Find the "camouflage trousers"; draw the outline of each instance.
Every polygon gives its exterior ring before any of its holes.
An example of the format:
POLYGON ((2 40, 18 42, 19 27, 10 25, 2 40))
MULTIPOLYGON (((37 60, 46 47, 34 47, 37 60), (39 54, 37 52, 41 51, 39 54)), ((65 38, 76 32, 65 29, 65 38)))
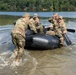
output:
POLYGON ((11 34, 12 38, 12 41, 15 47, 14 52, 15 58, 18 59, 22 58, 24 51, 25 42, 25 38, 21 35, 16 33, 17 34, 13 33, 11 34))
POLYGON ((64 38, 61 32, 57 32, 50 30, 51 31, 47 31, 46 34, 53 36, 57 35, 60 39, 60 44, 63 44, 64 40, 64 38))

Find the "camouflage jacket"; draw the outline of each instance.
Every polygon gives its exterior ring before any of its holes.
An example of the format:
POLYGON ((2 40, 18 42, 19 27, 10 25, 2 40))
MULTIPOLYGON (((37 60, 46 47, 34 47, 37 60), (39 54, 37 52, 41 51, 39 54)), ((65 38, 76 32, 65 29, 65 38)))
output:
POLYGON ((63 22, 59 23, 55 22, 56 23, 52 23, 50 26, 50 28, 56 32, 60 32, 61 33, 67 32, 65 23, 63 22))
POLYGON ((17 33, 20 34, 25 37, 25 32, 28 26, 27 23, 28 20, 25 18, 21 18, 17 20, 15 25, 11 32, 13 33, 17 33))

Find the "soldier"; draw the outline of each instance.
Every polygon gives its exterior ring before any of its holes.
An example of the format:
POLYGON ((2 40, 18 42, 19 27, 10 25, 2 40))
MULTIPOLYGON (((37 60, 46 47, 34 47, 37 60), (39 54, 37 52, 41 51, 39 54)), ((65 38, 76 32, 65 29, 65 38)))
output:
POLYGON ((40 25, 40 21, 37 14, 34 14, 33 18, 30 19, 30 20, 33 25, 33 27, 36 32, 37 33, 41 33, 42 35, 43 31, 43 28, 41 24, 40 25))
POLYGON ((56 23, 56 21, 57 21, 59 16, 58 13, 54 13, 51 18, 50 17, 48 21, 51 23, 56 23))
POLYGON ((56 28, 57 30, 57 34, 60 38, 60 45, 63 46, 64 44, 64 39, 63 34, 66 34, 67 33, 66 26, 63 20, 63 17, 61 16, 59 16, 57 23, 58 21, 58 27, 56 28))
POLYGON ((59 18, 59 17, 58 13, 55 13, 55 20, 58 20, 59 18))
POLYGON ((50 30, 45 33, 53 36, 55 35, 55 33, 53 27, 54 24, 57 24, 58 16, 59 18, 58 13, 54 13, 51 18, 50 17, 48 21, 51 23, 50 26, 47 27, 48 29, 50 27, 50 30))
POLYGON ((30 22, 30 15, 31 14, 27 13, 26 14, 21 17, 21 18, 17 20, 14 27, 11 32, 12 40, 12 41, 15 46, 14 53, 13 53, 15 56, 15 60, 16 62, 20 62, 21 57, 22 58, 24 50, 25 42, 26 35, 25 34, 26 29, 27 29, 30 22))
POLYGON ((52 23, 50 26, 50 30, 46 32, 48 33, 45 34, 53 35, 57 35, 60 39, 60 46, 63 46, 64 44, 64 38, 62 34, 63 34, 67 33, 65 24, 62 17, 60 15, 56 22, 52 23), (53 31, 52 32, 52 30, 53 30, 53 31))
POLYGON ((66 34, 67 32, 66 25, 64 21, 62 16, 59 16, 58 23, 61 29, 62 33, 62 34, 66 34))
POLYGON ((61 40, 61 45, 65 45, 63 44, 64 40, 63 34, 66 34, 67 32, 65 23, 62 16, 59 16, 58 23, 60 30, 57 31, 59 31, 59 35, 61 35, 60 42, 61 40))

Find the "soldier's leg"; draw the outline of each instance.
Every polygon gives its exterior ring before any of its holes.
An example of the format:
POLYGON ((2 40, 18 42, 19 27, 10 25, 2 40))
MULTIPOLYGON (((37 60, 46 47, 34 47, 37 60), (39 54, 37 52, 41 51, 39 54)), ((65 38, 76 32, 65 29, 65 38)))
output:
POLYGON ((47 31, 46 34, 54 36, 55 34, 55 32, 50 30, 51 31, 47 31))
POLYGON ((63 34, 59 34, 60 40, 60 46, 64 46, 64 39, 62 35, 63 34))
POLYGON ((17 42, 18 44, 18 50, 16 58, 16 61, 20 61, 20 60, 23 56, 25 43, 25 40, 20 34, 17 42))
POLYGON ((37 32, 43 34, 44 32, 43 33, 43 29, 42 25, 38 24, 38 26, 36 26, 36 28, 37 32))
POLYGON ((18 53, 18 49, 17 40, 15 38, 14 41, 15 48, 13 52, 15 56, 16 57, 18 53))
POLYGON ((24 52, 25 40, 24 39, 20 41, 19 44, 20 45, 19 48, 19 56, 22 57, 23 57, 24 52))
POLYGON ((61 32, 62 31, 57 31, 56 34, 59 38, 60 43, 60 47, 63 46, 64 46, 64 38, 61 32))
POLYGON ((62 36, 60 39, 60 45, 62 45, 63 47, 64 43, 64 38, 62 36))
POLYGON ((43 34, 44 32, 43 33, 43 28, 40 24, 40 33, 43 34))
POLYGON ((12 41, 15 47, 13 51, 13 55, 16 57, 17 56, 18 48, 16 36, 16 34, 11 34, 12 36, 12 41))

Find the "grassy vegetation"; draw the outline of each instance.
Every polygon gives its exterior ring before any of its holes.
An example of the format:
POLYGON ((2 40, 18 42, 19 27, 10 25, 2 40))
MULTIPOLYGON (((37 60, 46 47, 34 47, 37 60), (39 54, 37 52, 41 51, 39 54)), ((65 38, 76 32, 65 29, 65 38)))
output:
POLYGON ((0 11, 76 11, 76 0, 0 0, 0 11))

